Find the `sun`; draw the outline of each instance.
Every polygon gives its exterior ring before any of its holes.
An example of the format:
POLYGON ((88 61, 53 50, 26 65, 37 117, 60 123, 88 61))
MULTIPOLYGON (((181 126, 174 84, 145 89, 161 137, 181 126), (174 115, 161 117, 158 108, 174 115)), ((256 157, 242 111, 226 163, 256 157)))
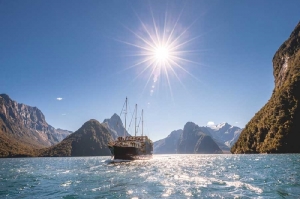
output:
POLYGON ((125 28, 131 32, 135 37, 135 41, 119 41, 125 44, 132 46, 136 51, 136 53, 132 55, 138 57, 137 62, 126 69, 137 68, 138 72, 137 76, 133 80, 133 81, 144 74, 148 77, 143 92, 146 88, 150 88, 150 95, 153 95, 155 88, 162 88, 161 84, 167 83, 170 93, 173 99, 171 78, 176 78, 182 85, 185 88, 181 80, 182 72, 192 76, 194 79, 199 80, 187 70, 187 66, 191 64, 199 64, 189 59, 185 56, 190 53, 194 53, 195 51, 187 49, 188 45, 195 41, 199 36, 191 37, 188 31, 197 19, 185 28, 181 25, 179 23, 181 15, 174 19, 171 15, 168 19, 167 12, 165 14, 165 18, 155 19, 152 9, 151 11, 150 24, 149 19, 144 21, 136 14, 141 26, 139 30, 135 31, 125 26, 125 28))
POLYGON ((165 63, 170 59, 169 54, 170 56, 170 48, 169 50, 168 46, 163 45, 156 47, 154 50, 153 55, 155 60, 160 63, 165 63))

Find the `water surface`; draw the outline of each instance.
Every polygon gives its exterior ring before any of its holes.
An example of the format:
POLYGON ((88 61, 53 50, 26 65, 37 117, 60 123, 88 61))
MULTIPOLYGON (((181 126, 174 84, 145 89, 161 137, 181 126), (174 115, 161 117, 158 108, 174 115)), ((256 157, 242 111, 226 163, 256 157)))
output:
POLYGON ((156 155, 150 160, 111 163, 110 157, 47 158, 30 158, 0 159, 0 198, 173 198, 296 198, 300 198, 300 154, 264 155, 229 155, 156 155))

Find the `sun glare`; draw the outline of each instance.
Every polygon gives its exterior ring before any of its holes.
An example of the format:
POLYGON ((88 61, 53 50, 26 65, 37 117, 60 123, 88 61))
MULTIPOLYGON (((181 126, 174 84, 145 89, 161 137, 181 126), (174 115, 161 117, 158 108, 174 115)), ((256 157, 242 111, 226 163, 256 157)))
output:
POLYGON ((167 62, 169 58, 169 53, 170 49, 169 51, 168 47, 164 46, 157 46, 159 47, 155 48, 154 55, 156 61, 159 62, 167 62))
POLYGON ((197 78, 190 73, 187 69, 187 64, 199 64, 186 58, 186 54, 193 52, 186 49, 187 45, 199 37, 190 37, 189 30, 197 19, 184 29, 183 26, 179 25, 181 14, 176 18, 171 17, 173 16, 167 16, 167 11, 165 14, 165 18, 157 20, 154 17, 153 11, 151 9, 151 17, 152 24, 142 20, 136 13, 136 15, 141 25, 141 28, 138 32, 126 27, 136 38, 136 42, 128 42, 120 41, 126 44, 132 46, 139 51, 133 55, 140 58, 138 62, 128 68, 135 67, 139 69, 138 75, 133 80, 133 81, 142 75, 148 73, 149 74, 144 90, 148 87, 150 88, 150 96, 154 93, 154 88, 158 88, 161 86, 154 86, 157 84, 166 83, 169 88, 171 96, 173 97, 171 85, 171 78, 174 77, 184 86, 178 74, 183 72, 198 80, 197 78), (167 81, 161 81, 161 79, 165 79, 167 81))

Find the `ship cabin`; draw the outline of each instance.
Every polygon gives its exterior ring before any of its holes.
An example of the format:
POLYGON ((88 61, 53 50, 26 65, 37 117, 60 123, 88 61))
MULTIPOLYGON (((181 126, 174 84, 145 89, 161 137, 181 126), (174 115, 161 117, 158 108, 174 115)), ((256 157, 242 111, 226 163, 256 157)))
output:
POLYGON ((120 141, 141 141, 145 142, 145 141, 150 139, 146 136, 126 136, 125 138, 123 137, 118 137, 117 140, 120 141))

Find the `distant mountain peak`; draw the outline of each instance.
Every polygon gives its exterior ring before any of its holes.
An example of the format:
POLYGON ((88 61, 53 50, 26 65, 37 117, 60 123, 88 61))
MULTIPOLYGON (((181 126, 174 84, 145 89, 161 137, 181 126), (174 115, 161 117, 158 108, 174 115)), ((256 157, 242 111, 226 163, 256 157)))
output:
POLYGON ((111 118, 110 119, 114 121, 118 121, 122 123, 122 121, 119 115, 115 113, 111 116, 111 118))
POLYGON ((89 123, 94 122, 98 123, 100 122, 95 119, 91 119, 86 122, 84 123, 89 123))
POLYGON ((223 122, 218 125, 221 126, 230 125, 226 122, 223 122))
POLYGON ((120 136, 124 136, 124 130, 126 136, 131 135, 129 134, 128 134, 127 130, 125 130, 124 126, 120 117, 120 116, 115 113, 111 116, 111 118, 109 119, 104 119, 103 124, 104 122, 107 126, 113 138, 115 139, 120 136))
POLYGON ((228 122, 225 122, 221 123, 217 126, 221 128, 225 127, 229 127, 233 126, 227 123, 228 122))
POLYGON ((231 125, 226 122, 222 122, 222 123, 215 125, 208 126, 206 127, 213 129, 211 130, 216 130, 217 131, 223 128, 230 128, 233 126, 231 125))
POLYGON ((112 118, 120 118, 118 114, 114 113, 111 117, 112 118))
POLYGON ((187 122, 184 127, 181 135, 180 136, 178 143, 177 152, 180 153, 222 153, 222 151, 215 142, 210 135, 210 132, 204 127, 200 127, 194 123, 192 122, 187 122))
POLYGON ((188 122, 184 125, 184 129, 194 129, 197 125, 193 122, 188 122))
POLYGON ((217 153, 221 152, 220 149, 229 152, 230 148, 236 141, 240 134, 241 130, 239 127, 233 126, 225 122, 212 126, 200 127, 193 122, 187 122, 184 126, 184 130, 178 129, 180 130, 173 131, 165 138, 154 142, 154 153, 162 154, 165 153, 169 154, 178 153, 204 153, 209 152, 204 149, 209 148, 216 145, 219 147, 216 147, 208 153, 217 153))

